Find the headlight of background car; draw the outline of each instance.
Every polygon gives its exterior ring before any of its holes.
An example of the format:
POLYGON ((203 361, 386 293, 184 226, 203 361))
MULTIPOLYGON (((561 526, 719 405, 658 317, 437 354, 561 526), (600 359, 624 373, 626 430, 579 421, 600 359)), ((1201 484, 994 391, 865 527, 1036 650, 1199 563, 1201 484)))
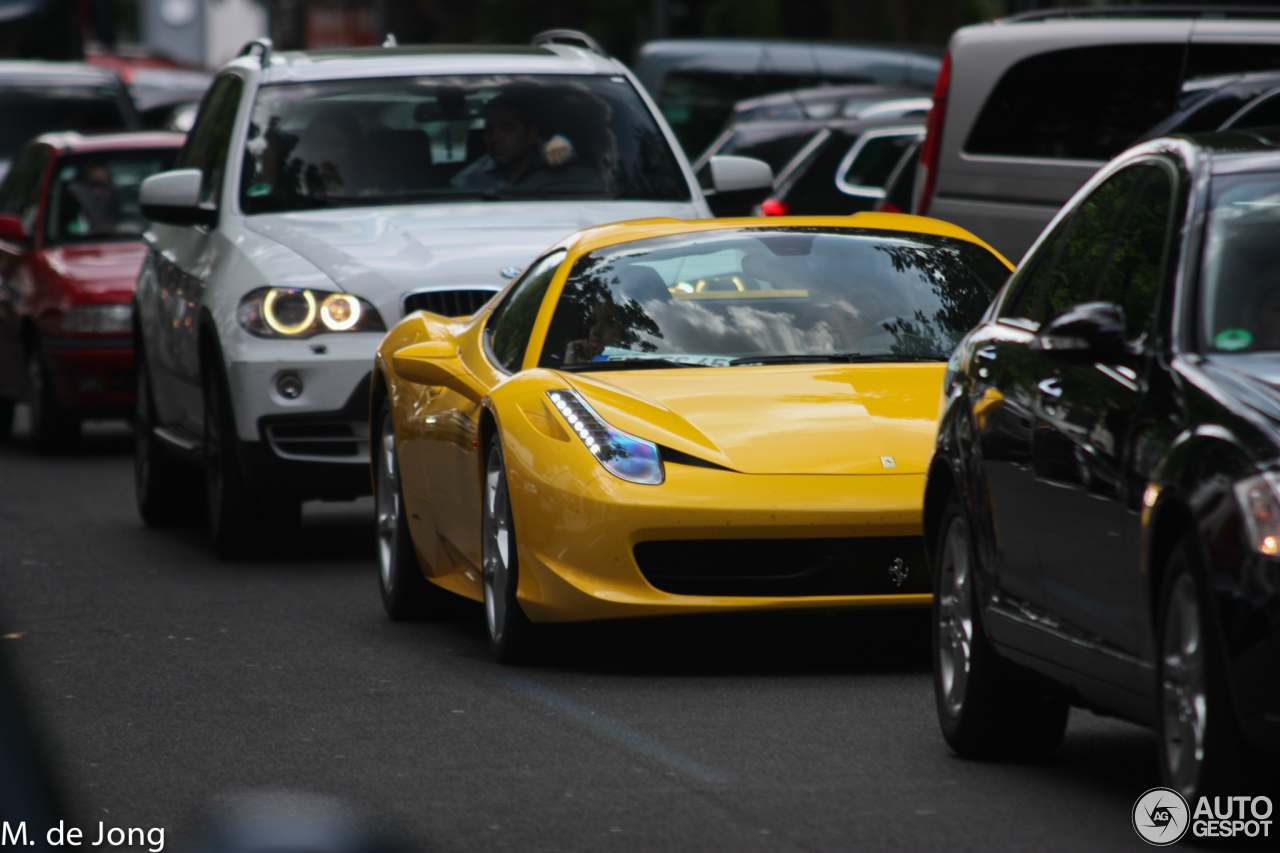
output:
POLYGON ((385 326, 374 305, 354 295, 295 288, 265 287, 252 291, 241 300, 237 314, 239 323, 253 334, 264 337, 303 338, 325 332, 362 331, 385 331, 385 326))
POLYGON ((547 391, 548 396, 575 432, 601 464, 614 475, 629 482, 656 485, 664 482, 664 471, 656 444, 621 431, 608 424, 573 390, 547 391))
POLYGON ((1243 516, 1246 536, 1250 547, 1259 553, 1269 556, 1277 556, 1280 552, 1280 475, 1268 472, 1242 480, 1235 484, 1233 488, 1243 516))
POLYGON ((132 306, 128 304, 110 304, 106 305, 79 306, 69 310, 62 318, 61 326, 64 331, 75 333, 91 333, 121 335, 130 334, 132 327, 132 306))

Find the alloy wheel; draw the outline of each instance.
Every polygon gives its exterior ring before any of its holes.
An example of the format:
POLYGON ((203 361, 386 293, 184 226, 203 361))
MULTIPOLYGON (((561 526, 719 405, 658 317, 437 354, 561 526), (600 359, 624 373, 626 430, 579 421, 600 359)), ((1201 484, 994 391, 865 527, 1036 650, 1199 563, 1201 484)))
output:
POLYGON ((1169 594, 1165 615, 1162 648, 1161 700, 1163 719, 1163 745, 1168 770, 1175 787, 1184 793, 1194 790, 1199 780, 1204 754, 1207 711, 1206 692, 1206 663, 1199 604, 1194 581, 1189 573, 1183 573, 1175 582, 1169 594))
POLYGON ((483 515, 484 536, 483 575, 486 619, 493 643, 501 643, 507 626, 507 594, 510 571, 511 535, 509 524, 508 492, 501 451, 496 445, 490 453, 486 469, 483 515))
POLYGON ((970 569, 970 546, 964 521, 955 517, 946 532, 945 545, 940 567, 940 594, 938 604, 938 627, 939 677, 947 710, 954 718, 962 712, 965 700, 971 662, 973 635, 972 600, 972 581, 970 569))
POLYGON ((397 533, 401 515, 403 511, 398 471, 394 425, 391 415, 388 411, 382 419, 377 469, 376 510, 379 566, 382 583, 385 590, 391 590, 394 582, 395 561, 397 552, 397 533))

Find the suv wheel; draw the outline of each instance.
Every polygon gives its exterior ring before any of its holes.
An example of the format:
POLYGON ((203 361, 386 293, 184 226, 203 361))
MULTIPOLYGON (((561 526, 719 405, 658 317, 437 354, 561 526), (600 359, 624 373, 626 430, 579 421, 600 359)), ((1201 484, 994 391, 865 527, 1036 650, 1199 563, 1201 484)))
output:
POLYGON ((80 437, 81 423, 66 413, 57 400, 47 362, 38 348, 33 348, 28 359, 28 380, 31 436, 37 448, 46 452, 66 449, 80 437))
POLYGON ((156 424, 155 408, 149 380, 149 370, 139 347, 136 351, 137 381, 134 426, 134 449, 135 493, 139 514, 148 527, 166 527, 178 525, 188 520, 199 497, 194 472, 173 455, 155 436, 153 430, 156 424))

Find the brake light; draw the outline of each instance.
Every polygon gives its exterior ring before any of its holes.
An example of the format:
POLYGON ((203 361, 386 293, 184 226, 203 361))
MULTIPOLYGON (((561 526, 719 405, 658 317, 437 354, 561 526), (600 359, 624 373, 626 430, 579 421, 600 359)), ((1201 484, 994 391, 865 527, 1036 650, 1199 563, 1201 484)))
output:
POLYGON ((933 104, 927 119, 926 134, 921 150, 919 168, 923 179, 916 182, 923 187, 914 207, 915 212, 922 216, 927 215, 935 188, 950 81, 951 61, 950 53, 948 51, 943 58, 940 71, 935 84, 933 95, 933 104))
POLYGON ((760 207, 761 213, 765 216, 787 216, 789 213, 789 205, 784 201, 776 199, 770 198, 761 203, 760 207))
POLYGON ((875 208, 876 212, 895 213, 904 213, 897 206, 886 200, 879 203, 879 205, 875 208))

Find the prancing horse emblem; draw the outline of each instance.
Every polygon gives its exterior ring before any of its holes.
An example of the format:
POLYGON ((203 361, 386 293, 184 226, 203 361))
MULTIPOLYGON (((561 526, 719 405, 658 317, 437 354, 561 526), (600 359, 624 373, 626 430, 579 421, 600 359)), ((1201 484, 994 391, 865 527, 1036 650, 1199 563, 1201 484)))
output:
POLYGON ((895 586, 900 587, 907 578, 909 573, 909 569, 902 558, 898 557, 893 560, 889 568, 889 574, 895 586))

